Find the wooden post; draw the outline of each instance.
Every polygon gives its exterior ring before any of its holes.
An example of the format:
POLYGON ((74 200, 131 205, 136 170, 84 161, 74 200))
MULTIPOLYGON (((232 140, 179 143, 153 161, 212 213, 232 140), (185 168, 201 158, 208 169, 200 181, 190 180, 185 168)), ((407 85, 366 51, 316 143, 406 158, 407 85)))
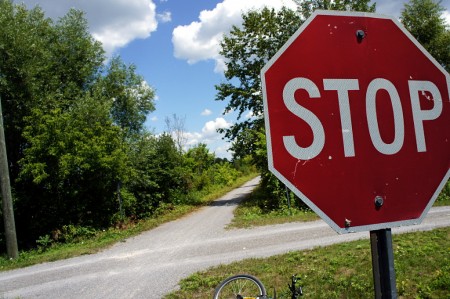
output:
POLYGON ((8 162, 7 157, 5 137, 4 130, 2 109, 1 102, 1 97, 0 100, 0 175, 3 213, 7 252, 8 257, 15 260, 18 256, 18 249, 14 216, 9 174, 8 162))

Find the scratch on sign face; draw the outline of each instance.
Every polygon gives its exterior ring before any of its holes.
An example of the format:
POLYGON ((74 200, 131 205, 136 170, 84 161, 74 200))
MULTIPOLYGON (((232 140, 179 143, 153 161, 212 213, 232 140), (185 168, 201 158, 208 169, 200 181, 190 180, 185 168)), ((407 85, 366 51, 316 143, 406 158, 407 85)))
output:
POLYGON ((302 161, 301 159, 298 159, 295 166, 293 174, 293 179, 295 179, 297 171, 297 169, 300 163, 302 163, 301 166, 307 165, 305 164, 310 160, 306 160, 302 161))

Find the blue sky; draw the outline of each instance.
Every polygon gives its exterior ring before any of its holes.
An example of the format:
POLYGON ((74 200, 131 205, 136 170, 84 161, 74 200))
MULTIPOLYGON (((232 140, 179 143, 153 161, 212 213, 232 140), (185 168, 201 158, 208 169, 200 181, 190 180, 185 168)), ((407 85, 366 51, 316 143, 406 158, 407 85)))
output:
MULTIPOLYGON (((57 18, 63 15, 72 7, 85 11, 91 32, 95 38, 102 42, 109 56, 119 54, 126 63, 134 63, 137 67, 137 71, 156 92, 156 111, 150 114, 146 123, 147 128, 157 134, 166 130, 165 119, 174 115, 183 120, 187 147, 203 142, 218 156, 230 158, 231 154, 226 151, 229 146, 216 131, 217 128, 225 128, 236 122, 236 113, 222 114, 227 103, 215 101, 216 91, 214 86, 224 81, 223 70, 223 61, 218 53, 220 37, 230 29, 232 25, 239 25, 241 12, 253 8, 259 8, 264 5, 280 8, 283 4, 295 8, 294 3, 290 0, 63 0, 25 0, 16 2, 24 2, 29 8, 39 4, 49 17, 57 18)), ((406 1, 398 0, 382 0, 377 2, 377 12, 398 17, 406 1)), ((450 25, 450 0, 445 0, 440 4, 446 8, 445 16, 450 25)))

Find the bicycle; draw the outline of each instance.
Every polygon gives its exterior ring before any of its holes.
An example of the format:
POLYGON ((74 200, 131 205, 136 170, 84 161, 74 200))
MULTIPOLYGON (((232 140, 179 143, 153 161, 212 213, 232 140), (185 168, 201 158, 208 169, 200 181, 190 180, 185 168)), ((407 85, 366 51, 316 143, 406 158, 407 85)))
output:
MULTIPOLYGON (((265 287, 259 279, 251 275, 245 274, 239 274, 227 278, 218 285, 215 290, 213 298, 214 299, 276 299, 276 290, 274 289, 274 297, 268 297, 265 287)), ((288 284, 291 297, 291 299, 297 299, 303 295, 302 286, 295 286, 299 279, 295 274, 291 278, 291 284, 288 284)))

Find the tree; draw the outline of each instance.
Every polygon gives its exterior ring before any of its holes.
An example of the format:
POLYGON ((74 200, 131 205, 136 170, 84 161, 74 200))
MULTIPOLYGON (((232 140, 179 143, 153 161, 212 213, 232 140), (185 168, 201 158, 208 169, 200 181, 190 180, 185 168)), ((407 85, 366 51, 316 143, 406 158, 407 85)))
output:
POLYGON ((307 19, 316 9, 324 10, 354 11, 369 12, 375 12, 376 8, 376 3, 370 5, 371 0, 294 0, 298 7, 298 11, 303 21, 307 19))
POLYGON ((104 57, 104 52, 101 47, 88 33, 87 23, 81 12, 72 10, 64 17, 55 23, 44 16, 44 12, 38 7, 28 11, 24 5, 15 5, 9 0, 0 0, 0 25, 2 29, 0 33, 0 91, 4 104, 5 129, 7 140, 7 147, 11 168, 11 179, 14 183, 20 171, 18 162, 22 157, 27 144, 23 137, 24 119, 31 115, 31 111, 36 107, 43 109, 50 109, 58 106, 67 108, 74 101, 90 86, 100 73, 104 57))
MULTIPOLYGON (((248 135, 245 131, 249 129, 258 131, 264 125, 261 87, 259 75, 262 68, 315 9, 331 9, 340 10, 375 11, 375 4, 369 5, 370 0, 341 0, 337 1, 321 0, 310 0, 306 1, 297 1, 299 10, 295 11, 284 8, 277 12, 273 9, 265 8, 258 11, 251 11, 243 15, 243 26, 233 26, 231 32, 223 37, 220 54, 226 59, 226 70, 224 74, 227 82, 216 86, 217 91, 216 100, 228 102, 224 114, 234 110, 238 111, 238 121, 244 113, 251 112, 254 117, 237 123, 230 128, 220 130, 225 134, 225 138, 233 141, 241 134, 248 135)), ((249 148, 247 154, 251 153, 253 149, 249 148)), ((241 146, 239 152, 243 154, 241 146)), ((254 143, 248 142, 249 146, 254 143)))
MULTIPOLYGON (((259 74, 261 69, 267 62, 297 29, 300 23, 300 18, 294 11, 284 8, 278 12, 272 9, 265 8, 260 11, 251 11, 243 16, 243 22, 242 27, 234 26, 229 34, 222 39, 220 53, 226 60, 226 70, 224 75, 228 82, 216 86, 217 92, 216 100, 223 101, 229 101, 223 113, 238 110, 238 121, 244 113, 251 111, 255 117, 237 123, 228 129, 219 130, 225 134, 225 138, 233 141, 248 130, 260 130, 264 125, 263 116, 263 107, 259 74)), ((247 149, 239 148, 241 157, 251 153, 251 148, 247 149)), ((249 146, 255 143, 251 140, 247 140, 249 146)))
POLYGON ((138 134, 142 132, 144 123, 148 114, 155 110, 154 101, 155 92, 145 81, 140 75, 136 74, 136 66, 132 65, 126 66, 119 57, 113 57, 106 69, 106 75, 98 80, 100 87, 100 94, 111 101, 111 115, 114 122, 117 125, 125 132, 127 137, 129 137, 134 134, 138 134))
POLYGON ((169 134, 174 138, 175 142, 180 153, 184 151, 183 150, 185 146, 187 141, 185 125, 185 117, 180 117, 173 113, 172 118, 168 117, 165 118, 166 129, 169 134))
POLYGON ((109 107, 97 99, 87 97, 78 101, 70 110, 64 111, 59 108, 44 112, 39 109, 34 109, 31 118, 40 118, 40 123, 24 127, 24 135, 29 144, 24 153, 24 158, 18 162, 23 167, 19 177, 20 187, 17 191, 20 196, 18 203, 18 214, 21 228, 28 230, 28 234, 38 236, 69 223, 77 225, 102 226, 109 225, 110 218, 117 210, 114 195, 116 188, 115 182, 125 179, 130 171, 125 149, 121 145, 120 129, 112 124, 109 114, 109 107))
POLYGON ((1 208, 3 219, 7 254, 10 259, 14 259, 18 257, 18 247, 16 230, 15 226, 14 213, 11 189, 9 174, 9 170, 6 149, 1 102, 1 97, 0 100, 0 186, 1 192, 2 210, 1 208))
POLYGON ((434 58, 448 71, 450 71, 450 31, 443 16, 443 12, 445 9, 439 3, 432 0, 412 0, 405 5, 401 15, 401 21, 405 27, 434 58))
MULTIPOLYGON (((51 31, 49 35, 49 44, 45 45, 50 49, 49 57, 44 57, 43 63, 47 64, 48 69, 45 70, 45 74, 50 77, 51 83, 47 89, 48 93, 52 94, 56 93, 57 105, 61 105, 62 100, 67 106, 73 101, 77 101, 79 97, 96 83, 103 69, 103 63, 105 59, 104 52, 100 43, 90 35, 87 21, 84 16, 84 12, 72 8, 67 14, 58 20, 54 26, 51 26, 51 31)), ((48 102, 48 97, 43 99, 48 102)))
POLYGON ((210 168, 214 163, 214 154, 211 154, 208 149, 206 144, 201 143, 189 149, 184 156, 184 162, 187 167, 192 174, 192 184, 194 189, 200 190, 206 187, 212 183, 211 177, 207 173, 210 168))
POLYGON ((266 141, 265 143, 262 93, 260 77, 260 71, 269 60, 281 47, 315 9, 331 9, 340 10, 375 11, 375 4, 369 5, 369 0, 308 0, 306 1, 297 1, 299 10, 295 11, 284 8, 277 12, 273 9, 265 8, 258 11, 251 11, 243 15, 243 21, 242 26, 233 26, 231 32, 223 37, 220 54, 225 58, 226 64, 225 77, 228 81, 216 86, 217 91, 216 100, 228 102, 224 112, 238 111, 238 122, 229 128, 220 130, 233 144, 234 158, 241 158, 251 155, 262 175, 262 184, 266 187, 271 184, 269 193, 277 197, 284 193, 279 190, 278 183, 273 183, 277 180, 267 171, 267 155, 265 151, 266 141), (251 112, 252 118, 239 121, 247 112, 251 112))
POLYGON ((13 5, 12 1, 0 0, 0 7, 0 49, 0 93, 2 99, 6 141, 10 169, 11 183, 16 179, 20 170, 17 163, 22 155, 24 144, 22 135, 23 117, 29 114, 36 99, 42 98, 46 91, 44 83, 51 82, 50 76, 46 72, 47 64, 43 62, 50 56, 49 44, 52 39, 51 34, 51 20, 45 19, 43 13, 39 8, 27 11, 23 5, 13 5), (43 79, 36 81, 38 77, 43 79))
POLYGON ((8 0, 0 0, 0 95, 4 101, 5 128, 14 195, 19 235, 22 243, 32 244, 40 236, 67 224, 94 226, 98 227, 109 225, 118 209, 117 198, 117 183, 122 182, 125 186, 137 171, 130 155, 133 145, 144 133, 143 125, 147 114, 154 110, 154 92, 137 73, 134 65, 125 65, 118 56, 104 66, 105 57, 101 44, 90 35, 83 12, 71 9, 64 17, 55 22, 45 17, 44 13, 39 7, 29 10, 8 0))

